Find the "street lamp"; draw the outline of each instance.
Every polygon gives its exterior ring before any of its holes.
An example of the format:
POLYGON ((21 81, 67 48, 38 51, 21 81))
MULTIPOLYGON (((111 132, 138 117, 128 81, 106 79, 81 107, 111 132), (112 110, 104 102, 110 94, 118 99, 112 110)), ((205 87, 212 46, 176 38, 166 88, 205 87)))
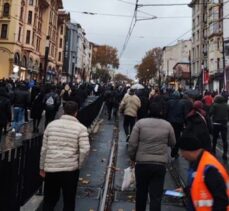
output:
POLYGON ((75 56, 73 56, 72 59, 72 69, 71 80, 71 84, 73 84, 73 79, 75 72, 74 74, 75 66, 75 56))
POLYGON ((48 35, 46 38, 45 53, 44 69, 43 82, 45 85, 46 81, 47 70, 48 62, 49 51, 50 45, 50 38, 48 35))

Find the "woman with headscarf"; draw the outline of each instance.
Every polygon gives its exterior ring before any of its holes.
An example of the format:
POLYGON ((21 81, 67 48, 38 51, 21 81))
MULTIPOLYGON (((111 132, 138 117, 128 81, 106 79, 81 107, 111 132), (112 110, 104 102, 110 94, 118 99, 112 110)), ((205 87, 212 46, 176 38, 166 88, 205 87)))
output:
POLYGON ((210 121, 206 113, 206 112, 203 108, 203 103, 200 101, 195 101, 193 105, 193 109, 187 114, 185 124, 185 128, 183 132, 183 133, 187 133, 191 134, 196 137, 200 140, 202 141, 202 148, 207 150, 210 151, 211 151, 211 142, 209 130, 210 126, 210 121))

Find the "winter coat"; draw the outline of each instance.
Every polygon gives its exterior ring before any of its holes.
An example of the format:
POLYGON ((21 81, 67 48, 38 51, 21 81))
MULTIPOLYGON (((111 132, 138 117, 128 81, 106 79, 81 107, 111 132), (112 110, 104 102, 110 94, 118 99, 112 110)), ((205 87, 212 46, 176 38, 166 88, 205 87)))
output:
POLYGON ((167 120, 171 123, 178 123, 183 124, 185 119, 185 104, 178 98, 174 96, 173 96, 168 100, 167 105, 166 111, 167 113, 167 120))
POLYGON ((40 169, 44 169, 46 173, 47 172, 56 172, 69 171, 73 171, 80 168, 83 164, 83 163, 89 152, 90 147, 88 135, 87 128, 78 121, 75 117, 68 115, 63 115, 60 119, 52 122, 48 125, 44 133, 43 142, 40 158, 40 169))
POLYGON ((11 121, 11 106, 9 96, 8 96, 4 87, 1 87, 0 90, 0 126, 4 126, 9 122, 11 121))
POLYGON ((128 95, 124 97, 120 104, 119 110, 124 113, 124 115, 132 116, 133 117, 137 117, 137 113, 141 106, 141 102, 139 98, 135 95, 128 95))
POLYGON ((210 151, 211 149, 211 140, 208 125, 208 121, 199 111, 192 113, 192 115, 191 115, 186 118, 186 122, 185 127, 183 131, 183 134, 190 134, 201 140, 202 144, 202 148, 207 150, 210 151))
POLYGON ((210 116, 212 116, 213 122, 220 123, 226 123, 229 119, 229 105, 227 105, 223 96, 217 95, 219 96, 216 96, 213 104, 210 109, 210 116))
POLYGON ((43 99, 44 97, 43 93, 39 92, 41 93, 38 93, 36 97, 34 99, 31 106, 31 118, 34 119, 40 119, 42 115, 42 113, 44 109, 43 99))
POLYGON ((140 163, 153 163, 166 164, 168 160, 168 146, 173 147, 175 144, 175 136, 174 131, 170 123, 166 121, 161 119, 151 118, 145 118, 147 119, 142 119, 138 121, 135 125, 133 129, 129 140, 128 153, 131 160, 140 163))
POLYGON ((29 106, 30 102, 30 94, 27 90, 17 89, 16 89, 14 94, 13 103, 14 107, 27 108, 29 106))

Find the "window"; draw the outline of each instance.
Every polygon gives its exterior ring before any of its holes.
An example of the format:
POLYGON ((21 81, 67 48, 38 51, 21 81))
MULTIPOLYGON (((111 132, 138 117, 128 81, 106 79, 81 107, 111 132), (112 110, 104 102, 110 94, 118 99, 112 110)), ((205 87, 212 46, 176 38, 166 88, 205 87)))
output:
POLYGON ((33 0, 29 0, 29 5, 33 5, 33 0))
POLYGON ((62 48, 62 37, 59 42, 59 48, 62 48))
POLYGON ((60 34, 63 35, 63 25, 61 25, 60 34))
POLYGON ((40 40, 41 39, 37 38, 36 48, 36 52, 37 50, 39 53, 40 49, 40 40))
POLYGON ((21 27, 19 27, 18 38, 18 42, 22 41, 21 40, 21 27))
POLYGON ((4 17, 8 17, 9 16, 10 4, 9 3, 5 3, 3 9, 3 15, 4 17))
POLYGON ((35 40, 35 33, 33 31, 32 42, 32 46, 34 46, 35 40))
POLYGON ((21 22, 23 18, 23 16, 24 10, 22 6, 21 8, 20 17, 21 22))
POLYGON ((28 16, 28 24, 32 24, 32 15, 33 15, 32 11, 29 11, 28 16))
POLYGON ((6 39, 7 37, 8 25, 6 24, 2 24, 1 31, 1 37, 2 39, 6 39))
POLYGON ((30 39, 31 31, 29 30, 27 30, 26 37, 26 44, 30 44, 30 39))
POLYGON ((61 52, 59 52, 58 57, 58 61, 61 61, 61 55, 62 57, 61 52))

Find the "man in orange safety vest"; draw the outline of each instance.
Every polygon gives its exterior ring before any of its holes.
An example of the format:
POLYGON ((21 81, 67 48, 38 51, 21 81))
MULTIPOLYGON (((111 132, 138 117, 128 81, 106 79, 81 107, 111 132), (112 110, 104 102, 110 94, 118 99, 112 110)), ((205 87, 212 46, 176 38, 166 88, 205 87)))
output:
POLYGON ((190 134, 183 134, 180 140, 179 145, 181 151, 181 155, 190 162, 190 165, 188 181, 188 187, 184 190, 186 194, 189 198, 191 203, 190 202, 189 210, 196 211, 229 211, 229 176, 226 169, 223 166, 213 155, 204 149, 200 140, 190 134))

